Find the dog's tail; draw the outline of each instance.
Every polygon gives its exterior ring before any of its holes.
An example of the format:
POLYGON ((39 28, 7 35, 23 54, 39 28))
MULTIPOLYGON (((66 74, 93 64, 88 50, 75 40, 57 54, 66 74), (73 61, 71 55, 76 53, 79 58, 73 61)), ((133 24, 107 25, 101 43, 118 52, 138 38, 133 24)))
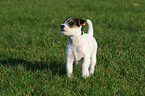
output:
POLYGON ((93 26, 91 20, 87 19, 88 29, 88 34, 92 36, 93 36, 93 26))

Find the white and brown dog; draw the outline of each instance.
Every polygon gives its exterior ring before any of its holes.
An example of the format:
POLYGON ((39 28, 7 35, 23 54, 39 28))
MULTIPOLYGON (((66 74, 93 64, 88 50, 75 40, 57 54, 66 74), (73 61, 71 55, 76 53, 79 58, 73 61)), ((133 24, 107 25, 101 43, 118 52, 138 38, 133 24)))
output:
POLYGON ((93 36, 93 29, 92 22, 88 19, 87 18, 88 29, 88 33, 85 33, 81 30, 84 24, 85 26, 86 22, 86 21, 83 20, 78 18, 69 18, 62 24, 61 25, 59 29, 61 34, 68 36, 68 40, 66 50, 66 60, 67 58, 66 65, 68 77, 70 77, 72 73, 73 69, 73 61, 76 61, 77 65, 82 58, 83 58, 82 71, 82 77, 86 78, 87 77, 91 74, 94 74, 94 68, 96 64, 96 57, 97 47, 97 43, 94 37, 93 36), (90 67, 90 74, 89 72, 89 66, 90 67))

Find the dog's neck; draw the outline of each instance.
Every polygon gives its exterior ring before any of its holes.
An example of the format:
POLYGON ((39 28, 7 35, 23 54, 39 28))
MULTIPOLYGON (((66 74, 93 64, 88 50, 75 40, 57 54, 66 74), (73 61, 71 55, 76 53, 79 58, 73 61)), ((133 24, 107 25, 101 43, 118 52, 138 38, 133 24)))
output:
POLYGON ((79 38, 85 33, 83 31, 79 31, 78 33, 77 31, 77 34, 69 36, 69 37, 73 39, 74 38, 79 38))
POLYGON ((68 40, 70 44, 76 44, 80 43, 81 40, 80 40, 84 33, 82 30, 81 32, 79 32, 76 34, 72 36, 68 36, 68 40))

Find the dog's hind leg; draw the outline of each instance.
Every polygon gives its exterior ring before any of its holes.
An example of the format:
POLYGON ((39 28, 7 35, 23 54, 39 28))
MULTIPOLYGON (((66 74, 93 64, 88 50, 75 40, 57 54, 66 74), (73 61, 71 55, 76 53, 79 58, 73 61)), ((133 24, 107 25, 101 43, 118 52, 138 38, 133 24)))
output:
POLYGON ((91 60, 91 65, 90 70, 90 74, 94 74, 94 71, 96 63, 96 52, 92 55, 91 60))
POLYGON ((86 78, 87 77, 89 76, 89 70, 90 60, 90 56, 85 56, 84 59, 84 61, 82 65, 82 77, 86 78))

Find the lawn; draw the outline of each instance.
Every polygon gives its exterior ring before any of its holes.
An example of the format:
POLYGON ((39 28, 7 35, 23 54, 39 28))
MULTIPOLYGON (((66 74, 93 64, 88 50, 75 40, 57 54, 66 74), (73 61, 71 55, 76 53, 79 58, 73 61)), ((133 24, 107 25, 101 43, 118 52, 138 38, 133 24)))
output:
MULTIPOLYGON (((97 95, 106 96, 120 95, 123 96, 145 96, 145 5, 145 0, 62 0, 0 0, 0 91, 0 96, 26 96, 24 95, 33 96, 73 96, 99 96, 97 95), (76 17, 84 19, 91 19, 93 23, 94 29, 94 36, 98 44, 97 61, 95 69, 95 74, 84 80, 81 76, 81 69, 74 65, 73 78, 68 78, 66 74, 65 61, 65 49, 67 41, 67 37, 60 34, 59 29, 60 24, 70 17, 76 17)), ((84 28, 84 32, 87 32, 87 24, 84 28)))

